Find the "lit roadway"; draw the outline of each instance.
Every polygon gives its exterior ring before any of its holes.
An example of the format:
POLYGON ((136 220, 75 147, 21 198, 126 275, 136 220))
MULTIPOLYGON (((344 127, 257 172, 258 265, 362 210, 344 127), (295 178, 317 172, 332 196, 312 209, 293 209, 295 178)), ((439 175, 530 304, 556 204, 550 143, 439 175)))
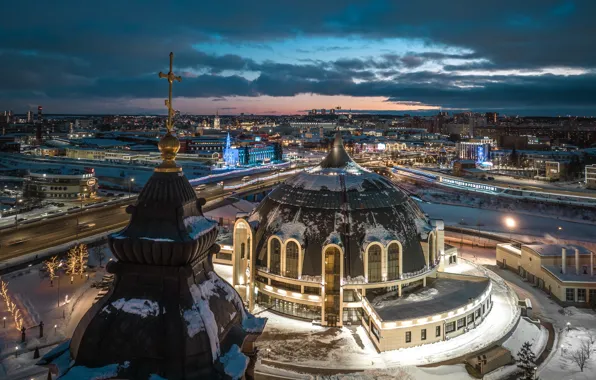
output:
MULTIPOLYGON (((99 234, 126 226, 129 220, 129 216, 126 212, 127 205, 137 200, 133 199, 129 202, 89 209, 71 214, 50 218, 36 223, 28 224, 0 231, 0 261, 49 248, 82 238, 99 234), (77 226, 84 226, 89 224, 95 224, 92 228, 83 229, 77 226)), ((262 188, 270 187, 285 177, 280 177, 245 186, 239 189, 222 191, 221 185, 215 184, 206 184, 206 188, 197 192, 198 196, 210 201, 218 200, 234 194, 246 194, 262 188)), ((243 182, 238 179, 225 181, 227 186, 243 182)), ((205 212, 216 205, 212 204, 204 207, 205 212)))

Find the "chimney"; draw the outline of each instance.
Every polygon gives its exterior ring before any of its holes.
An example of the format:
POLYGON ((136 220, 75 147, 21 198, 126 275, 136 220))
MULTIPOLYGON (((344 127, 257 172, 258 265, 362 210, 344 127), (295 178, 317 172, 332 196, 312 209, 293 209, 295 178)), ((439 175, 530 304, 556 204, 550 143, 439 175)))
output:
POLYGON ((566 272, 566 249, 564 248, 562 248, 562 273, 565 274, 566 272))
POLYGON ((575 248, 575 263, 576 275, 579 275, 580 273, 580 266, 579 253, 579 249, 575 248))

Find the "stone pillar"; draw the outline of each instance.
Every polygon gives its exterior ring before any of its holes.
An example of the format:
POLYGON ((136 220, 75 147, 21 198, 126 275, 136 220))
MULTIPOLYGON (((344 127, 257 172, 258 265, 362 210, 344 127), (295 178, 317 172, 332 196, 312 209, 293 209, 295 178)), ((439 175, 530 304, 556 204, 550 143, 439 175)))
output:
POLYGON ((426 277, 424 277, 423 280, 423 287, 426 287, 426 277))
POLYGON ((562 248, 562 273, 565 274, 566 272, 566 249, 564 248, 562 248))
POLYGON ((575 248, 575 263, 576 275, 579 275, 580 273, 580 260, 579 249, 575 248))
POLYGON ((402 295, 402 284, 398 284, 398 296, 401 297, 402 295))

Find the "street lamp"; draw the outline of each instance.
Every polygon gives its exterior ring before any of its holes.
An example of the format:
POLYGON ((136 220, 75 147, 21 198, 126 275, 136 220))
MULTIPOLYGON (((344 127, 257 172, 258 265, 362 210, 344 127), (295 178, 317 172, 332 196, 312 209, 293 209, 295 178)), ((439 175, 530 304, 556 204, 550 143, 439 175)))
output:
POLYGON ((18 196, 17 194, 15 205, 16 210, 15 221, 15 227, 19 228, 18 227, 18 222, 19 208, 19 204, 22 203, 23 200, 18 198, 18 196))
POLYGON ((134 181, 134 178, 131 178, 129 182, 129 199, 132 195, 132 185, 134 181))
POLYGON ((509 217, 505 218, 505 224, 508 229, 509 229, 510 235, 510 242, 512 239, 512 231, 516 226, 516 221, 512 217, 509 217))

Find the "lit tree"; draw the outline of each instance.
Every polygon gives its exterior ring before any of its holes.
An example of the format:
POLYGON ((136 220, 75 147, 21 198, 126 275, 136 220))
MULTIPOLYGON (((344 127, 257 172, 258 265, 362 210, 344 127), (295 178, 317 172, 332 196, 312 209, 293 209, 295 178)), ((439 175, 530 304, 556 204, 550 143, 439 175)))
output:
POLYGON ((532 350, 532 344, 529 342, 524 342, 519 352, 518 351, 517 367, 522 370, 522 377, 519 378, 522 380, 535 380, 535 369, 536 365, 535 362, 536 358, 532 350))
POLYGON ((78 245, 74 245, 68 252, 66 264, 66 273, 70 275, 71 275, 71 284, 73 281, 73 276, 78 273, 77 272, 79 262, 78 251, 78 245))
POLYGON ((7 285, 9 284, 1 280, 0 293, 5 301, 8 305, 9 297, 7 285))
POLYGON ((78 272, 82 278, 87 266, 89 256, 88 249, 87 245, 82 243, 78 245, 77 256, 77 266, 78 272))
POLYGON ((57 256, 55 256, 44 262, 44 266, 48 273, 50 278, 50 286, 53 286, 53 280, 57 277, 56 272, 58 268, 59 263, 58 262, 57 256))

